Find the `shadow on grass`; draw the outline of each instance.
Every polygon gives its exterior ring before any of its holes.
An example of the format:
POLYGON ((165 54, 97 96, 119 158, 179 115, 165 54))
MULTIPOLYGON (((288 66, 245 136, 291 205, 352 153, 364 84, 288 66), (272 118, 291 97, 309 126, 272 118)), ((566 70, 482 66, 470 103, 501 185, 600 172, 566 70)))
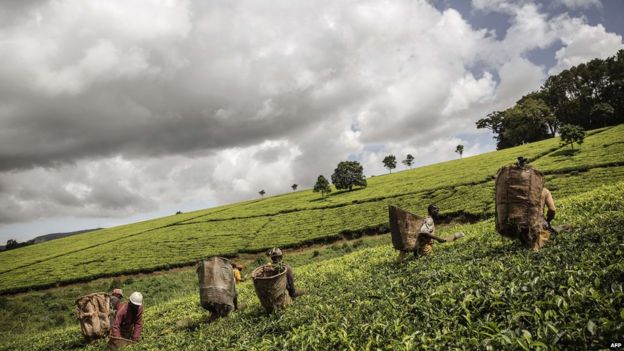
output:
POLYGON ((576 149, 566 148, 567 149, 560 150, 553 153, 550 155, 555 156, 570 157, 580 153, 581 150, 580 149, 576 149))
POLYGON ((366 189, 366 187, 360 187, 350 190, 342 190, 334 192, 329 194, 324 197, 320 197, 316 199, 310 200, 310 202, 317 202, 326 201, 331 197, 339 196, 344 194, 347 193, 351 193, 366 189))

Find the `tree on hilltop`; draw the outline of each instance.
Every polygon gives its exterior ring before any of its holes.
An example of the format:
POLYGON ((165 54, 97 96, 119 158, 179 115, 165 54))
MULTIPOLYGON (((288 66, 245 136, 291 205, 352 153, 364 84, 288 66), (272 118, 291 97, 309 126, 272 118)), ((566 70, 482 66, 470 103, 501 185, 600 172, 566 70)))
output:
POLYGON ((291 187, 293 191, 296 191, 298 187, 298 185, 296 184, 292 184, 291 187))
POLYGON ((265 194, 266 194, 265 190, 261 190, 260 192, 259 190, 259 193, 261 196, 262 199, 265 194))
POLYGON ((532 97, 529 98, 525 97, 518 102, 515 106, 504 111, 495 111, 487 115, 487 117, 479 120, 475 123, 478 129, 490 129, 495 135, 497 142, 497 149, 502 149, 527 143, 542 140, 554 136, 559 126, 559 122, 552 113, 549 108, 542 100, 532 97))
POLYGON ((464 151, 464 146, 460 144, 461 145, 457 145, 455 152, 459 154, 460 155, 460 159, 461 159, 464 151))
POLYGON ((407 166, 411 169, 412 165, 414 161, 414 157, 410 154, 407 154, 406 159, 402 161, 403 164, 407 166))
POLYGON ((5 247, 6 250, 9 250, 14 249, 19 247, 19 243, 14 239, 10 239, 8 240, 7 241, 5 247))
POLYGON ((331 192, 331 187, 329 182, 323 175, 319 175, 313 189, 314 192, 320 192, 323 198, 324 197, 331 192))
POLYGON ((32 242, 27 242, 29 241, 23 242, 21 243, 14 239, 8 239, 5 246, 5 250, 10 250, 26 246, 31 245, 34 243, 32 242))
POLYGON ((390 173, 392 172, 392 169, 396 168, 396 157, 393 155, 389 155, 385 157, 382 162, 383 162, 385 168, 389 169, 390 173))
POLYGON ((338 164, 331 177, 332 182, 337 189, 348 189, 350 192, 354 186, 358 186, 367 187, 367 182, 363 173, 363 168, 358 161, 343 161, 338 164))

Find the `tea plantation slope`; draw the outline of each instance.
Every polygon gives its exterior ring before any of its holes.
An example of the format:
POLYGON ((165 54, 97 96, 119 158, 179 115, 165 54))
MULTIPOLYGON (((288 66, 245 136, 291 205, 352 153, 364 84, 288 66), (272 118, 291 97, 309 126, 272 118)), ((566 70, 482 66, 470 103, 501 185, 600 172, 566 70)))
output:
POLYGON ((535 164, 547 170, 548 184, 557 199, 591 190, 598 185, 616 182, 624 178, 623 162, 624 125, 591 132, 579 153, 563 155, 558 138, 467 158, 433 165, 399 173, 371 178, 367 188, 351 192, 334 193, 327 201, 319 201, 319 195, 308 190, 201 211, 177 215, 53 241, 0 254, 0 292, 14 292, 34 288, 44 288, 60 283, 87 281, 100 277, 151 271, 189 264, 202 257, 214 255, 234 255, 240 252, 258 252, 275 245, 294 246, 313 241, 337 238, 344 234, 386 231, 387 227, 387 204, 394 204, 422 214, 429 202, 437 202, 446 217, 467 216, 471 218, 487 218, 493 214, 493 183, 491 177, 500 165, 512 162, 519 154, 535 159, 535 164))
MULTIPOLYGON (((449 228, 446 232, 460 230, 466 233, 466 239, 445 245, 437 245, 433 256, 398 265, 394 262, 397 253, 389 246, 365 250, 313 266, 294 267, 298 284, 309 291, 285 311, 271 318, 263 314, 249 281, 239 288, 241 302, 247 304, 247 308, 213 324, 205 323, 206 312, 199 307, 196 294, 161 304, 146 297, 146 320, 142 342, 128 350, 301 350, 361 350, 468 349, 501 350, 513 349, 538 350, 604 349, 624 334, 624 252, 621 245, 624 239, 624 181, 561 201, 558 222, 572 226, 537 253, 522 248, 494 232, 492 221, 449 228)), ((55 331, 32 338, 12 341, 2 346, 5 350, 56 350, 81 347, 78 327, 55 331)), ((105 346, 100 342, 83 348, 87 350, 100 350, 105 346)))
POLYGON ((233 205, 214 208, 154 219, 100 230, 74 236, 62 238, 20 248, 0 253, 0 274, 8 272, 23 267, 27 267, 32 264, 52 259, 61 256, 99 246, 104 244, 116 242, 121 239, 144 233, 152 230, 206 215, 206 214, 229 210, 233 205))
MULTIPOLYGON (((392 203, 419 213, 424 212, 426 204, 436 201, 446 213, 459 212, 479 218, 493 213, 493 181, 473 186, 462 186, 452 189, 441 189, 430 194, 419 194, 329 209, 290 213, 269 217, 258 217, 216 222, 197 223, 186 225, 174 225, 59 257, 34 265, 18 269, 0 276, 5 286, 26 287, 36 286, 34 282, 48 283, 89 280, 97 277, 117 275, 121 268, 123 273, 133 273, 191 264, 199 257, 211 255, 234 255, 239 252, 258 252, 271 246, 294 246, 314 240, 323 240, 340 237, 340 233, 350 232, 357 233, 365 227, 375 231, 387 229, 387 205, 392 203), (159 250, 146 250, 146 242, 159 250), (106 262, 114 262, 114 267, 107 266, 106 262)), ((624 167, 596 168, 576 174, 556 174, 547 176, 549 186, 553 191, 555 197, 558 201, 565 195, 575 194, 593 189, 598 184, 608 184, 624 179, 624 167)))

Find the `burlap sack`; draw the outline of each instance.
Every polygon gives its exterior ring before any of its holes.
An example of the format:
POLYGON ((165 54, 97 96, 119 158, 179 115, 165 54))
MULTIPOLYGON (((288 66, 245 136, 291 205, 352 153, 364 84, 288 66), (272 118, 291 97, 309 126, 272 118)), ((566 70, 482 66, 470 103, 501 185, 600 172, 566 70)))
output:
POLYGON ((495 201, 496 229, 499 234, 512 239, 519 239, 526 247, 532 247, 538 241, 543 221, 543 208, 541 208, 541 195, 544 185, 544 177, 542 173, 528 166, 522 167, 516 165, 504 166, 497 172, 495 186, 495 201))
POLYGON ((417 239, 424 221, 424 219, 419 217, 416 215, 401 209, 395 206, 389 205, 389 222, 393 247, 398 250, 405 251, 415 251, 417 239))
POLYGON ((110 317, 112 314, 110 307, 110 296, 105 293, 94 293, 76 299, 76 316, 80 323, 82 333, 87 341, 103 338, 108 335, 111 329, 110 321, 110 317))
POLYGON ((235 280, 229 259, 218 257, 213 257, 207 260, 198 263, 197 272, 199 280, 200 296, 200 302, 202 307, 214 313, 222 314, 226 314, 233 310, 234 306, 234 298, 236 294, 235 280))
POLYGON ((270 265, 263 265, 253 270, 252 275, 255 291, 263 307, 267 313, 271 313, 276 310, 283 308, 290 304, 292 301, 286 288, 287 284, 286 270, 276 274, 276 269, 270 265))

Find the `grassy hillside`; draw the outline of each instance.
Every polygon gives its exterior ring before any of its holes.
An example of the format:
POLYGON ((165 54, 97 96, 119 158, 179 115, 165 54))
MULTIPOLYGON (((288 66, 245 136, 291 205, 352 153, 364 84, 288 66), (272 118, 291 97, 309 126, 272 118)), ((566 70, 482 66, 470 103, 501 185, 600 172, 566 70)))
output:
POLYGON ((529 158, 547 174, 548 184, 556 198, 582 193, 602 184, 612 184, 624 178, 624 125, 591 132, 579 152, 571 152, 566 148, 560 148, 558 138, 458 160, 441 163, 395 174, 369 178, 369 187, 349 192, 335 192, 325 200, 308 190, 142 222, 103 230, 22 248, 0 254, 0 292, 4 293, 51 286, 55 284, 91 280, 104 276, 112 276, 125 273, 146 272, 189 264, 203 257, 261 251, 274 245, 293 246, 310 241, 336 238, 343 234, 387 230, 387 204, 394 204, 422 214, 430 201, 438 203, 444 216, 451 217, 464 214, 474 217, 485 218, 493 214, 493 185, 492 176, 501 165, 513 162, 520 154, 529 158))
MULTIPOLYGON (((492 220, 447 228, 445 232, 464 231, 467 238, 445 245, 435 245, 435 255, 400 265, 395 264, 396 252, 388 245, 367 249, 312 265, 296 266, 295 271, 298 284, 309 291, 284 312, 270 317, 263 314, 249 281, 239 288, 240 301, 249 305, 245 310, 211 324, 205 322, 207 313, 200 308, 197 293, 187 293, 164 303, 146 296, 146 320, 142 342, 128 350, 232 350, 331 349, 352 350, 475 349, 491 350, 514 349, 560 350, 609 348, 610 343, 624 335, 624 254, 622 250, 624 217, 624 181, 559 201, 560 212, 557 223, 571 226, 537 253, 524 249, 495 233, 492 220)), ((104 342, 81 345, 79 327, 72 326, 25 338, 6 340, 0 350, 55 350, 81 348, 88 350, 102 350, 104 342)))

